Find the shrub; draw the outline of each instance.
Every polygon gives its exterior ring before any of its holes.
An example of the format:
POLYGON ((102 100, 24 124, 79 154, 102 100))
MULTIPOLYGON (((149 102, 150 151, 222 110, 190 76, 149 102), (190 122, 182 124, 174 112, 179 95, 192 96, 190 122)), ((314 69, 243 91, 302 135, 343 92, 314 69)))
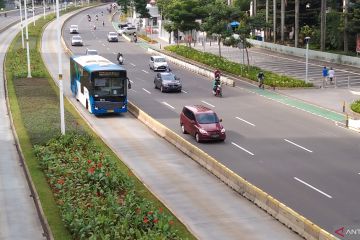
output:
POLYGON ((133 183, 127 175, 119 171, 115 161, 98 150, 100 147, 95 144, 90 137, 85 135, 68 134, 54 139, 43 146, 35 146, 35 153, 51 187, 60 210, 63 220, 75 239, 181 239, 172 227, 173 221, 170 216, 163 213, 162 209, 155 209, 152 203, 136 194, 133 183))
POLYGON ((360 113, 360 100, 358 100, 354 102, 351 104, 351 109, 355 112, 360 113))
MULTIPOLYGON (((164 48, 167 50, 173 52, 179 55, 207 65, 221 70, 223 71, 250 79, 257 82, 257 74, 261 69, 257 67, 253 66, 248 66, 230 61, 222 57, 210 53, 206 53, 184 46, 181 45, 177 46, 168 46, 164 48)), ((292 87, 290 88, 299 87, 310 87, 314 85, 310 83, 305 83, 304 81, 300 80, 287 76, 279 75, 269 71, 263 71, 265 74, 265 84, 270 86, 279 87, 292 87)))
POLYGON ((139 34, 139 37, 148 42, 154 44, 152 43, 157 43, 157 41, 152 39, 152 38, 149 37, 145 35, 141 34, 140 36, 139 34))

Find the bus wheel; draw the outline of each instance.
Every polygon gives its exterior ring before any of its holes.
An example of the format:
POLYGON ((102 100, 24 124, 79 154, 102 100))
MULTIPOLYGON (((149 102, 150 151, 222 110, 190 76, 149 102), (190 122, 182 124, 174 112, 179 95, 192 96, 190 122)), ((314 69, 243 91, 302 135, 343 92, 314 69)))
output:
POLYGON ((86 109, 88 109, 88 100, 86 100, 86 109))

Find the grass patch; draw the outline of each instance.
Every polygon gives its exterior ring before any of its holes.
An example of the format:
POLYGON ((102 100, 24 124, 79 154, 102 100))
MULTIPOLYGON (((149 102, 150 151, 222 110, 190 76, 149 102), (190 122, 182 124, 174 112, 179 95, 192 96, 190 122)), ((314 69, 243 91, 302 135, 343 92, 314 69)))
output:
MULTIPOLYGON (((32 74, 33 78, 27 79, 26 51, 21 48, 21 37, 19 33, 10 46, 5 62, 8 93, 10 106, 17 134, 19 138, 20 146, 24 155, 26 163, 38 194, 46 217, 48 221, 55 239, 60 240, 73 239, 71 234, 68 230, 63 221, 64 217, 59 210, 59 203, 53 194, 53 190, 48 184, 51 180, 41 169, 40 163, 38 159, 35 155, 34 145, 43 145, 49 141, 59 136, 60 132, 59 101, 58 89, 54 82, 50 77, 41 58, 39 48, 42 29, 45 24, 55 18, 52 13, 44 19, 42 18, 37 21, 35 28, 31 23, 29 26, 29 38, 31 41, 31 60, 32 74)), ((171 216, 170 211, 153 195, 144 187, 143 183, 136 178, 127 167, 97 135, 89 128, 87 124, 65 98, 65 115, 67 131, 82 135, 85 133, 90 136, 91 140, 98 150, 109 158, 114 164, 113 171, 117 171, 121 174, 127 176, 129 180, 133 182, 133 190, 137 197, 144 198, 151 203, 152 209, 163 209, 164 213, 171 216)), ((182 223, 174 217, 174 221, 173 228, 175 228, 180 239, 195 239, 182 223)))
POLYGON ((147 42, 151 44, 153 44, 157 43, 157 41, 151 38, 146 35, 142 34, 138 35, 138 36, 147 42))
POLYGON ((354 102, 351 104, 351 107, 352 111, 357 112, 355 113, 360 113, 360 100, 358 100, 354 102))
MULTIPOLYGON (((257 81, 257 74, 261 69, 257 67, 253 66, 249 66, 237 63, 230 61, 225 58, 209 53, 205 53, 189 47, 180 45, 166 46, 165 50, 172 52, 184 57, 207 65, 214 68, 219 69, 224 72, 230 73, 239 76, 247 78, 254 81, 257 81)), ((265 73, 265 84, 269 86, 276 87, 285 87, 289 88, 306 87, 311 87, 314 85, 311 83, 307 83, 301 80, 297 79, 288 76, 280 75, 269 71, 261 70, 265 73)))

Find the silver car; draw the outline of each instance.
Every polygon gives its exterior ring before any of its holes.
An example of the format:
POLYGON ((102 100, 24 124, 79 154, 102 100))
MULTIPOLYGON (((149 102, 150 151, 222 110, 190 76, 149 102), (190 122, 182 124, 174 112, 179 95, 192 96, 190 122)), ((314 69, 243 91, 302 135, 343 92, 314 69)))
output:
POLYGON ((80 35, 75 35, 77 36, 73 36, 71 40, 71 45, 74 46, 83 46, 83 41, 80 35))
POLYGON ((161 56, 151 56, 150 59, 149 64, 149 68, 155 71, 159 70, 162 71, 169 70, 169 67, 167 63, 165 58, 161 56))
POLYGON ((109 32, 107 38, 108 42, 118 42, 118 36, 116 32, 109 32))
POLYGON ((78 29, 78 25, 71 25, 69 30, 70 32, 70 34, 75 33, 79 33, 78 29))

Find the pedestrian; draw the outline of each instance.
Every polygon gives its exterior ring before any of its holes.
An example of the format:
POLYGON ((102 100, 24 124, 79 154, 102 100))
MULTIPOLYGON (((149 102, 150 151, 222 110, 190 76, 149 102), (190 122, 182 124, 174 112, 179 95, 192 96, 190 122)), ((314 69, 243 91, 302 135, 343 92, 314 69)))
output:
POLYGON ((328 74, 328 70, 326 66, 324 66, 322 71, 323 81, 323 86, 324 88, 327 81, 328 74))
POLYGON ((328 74, 329 74, 330 85, 331 84, 333 84, 333 80, 335 76, 335 72, 331 66, 328 74))
POLYGON ((258 77, 259 87, 260 88, 264 89, 264 82, 265 76, 263 72, 261 71, 260 71, 257 76, 258 77))

